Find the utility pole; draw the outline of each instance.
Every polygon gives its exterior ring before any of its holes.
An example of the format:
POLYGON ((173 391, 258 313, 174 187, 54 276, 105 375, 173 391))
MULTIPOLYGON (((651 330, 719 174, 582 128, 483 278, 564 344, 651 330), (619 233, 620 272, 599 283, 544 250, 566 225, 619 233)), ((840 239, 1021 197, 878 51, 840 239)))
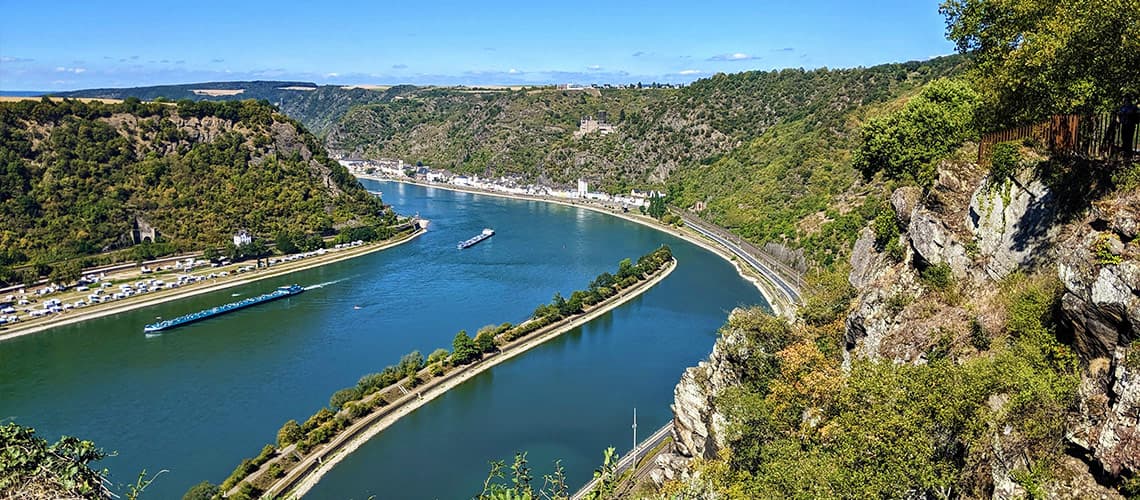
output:
POLYGON ((633 423, 632 427, 633 431, 633 461, 631 466, 633 471, 636 471, 637 465, 637 447, 638 443, 637 438, 637 433, 636 406, 633 411, 633 423))

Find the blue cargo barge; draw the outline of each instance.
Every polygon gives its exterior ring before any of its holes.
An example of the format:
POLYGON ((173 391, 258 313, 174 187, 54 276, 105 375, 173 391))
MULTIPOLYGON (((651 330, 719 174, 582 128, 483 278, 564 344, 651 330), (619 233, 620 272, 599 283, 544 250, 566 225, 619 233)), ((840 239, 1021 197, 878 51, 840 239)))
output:
POLYGON ((272 292, 211 308, 172 319, 149 324, 144 327, 144 332, 148 334, 160 332, 237 310, 259 304, 298 294, 304 291, 303 287, 295 284, 290 286, 282 286, 272 292))

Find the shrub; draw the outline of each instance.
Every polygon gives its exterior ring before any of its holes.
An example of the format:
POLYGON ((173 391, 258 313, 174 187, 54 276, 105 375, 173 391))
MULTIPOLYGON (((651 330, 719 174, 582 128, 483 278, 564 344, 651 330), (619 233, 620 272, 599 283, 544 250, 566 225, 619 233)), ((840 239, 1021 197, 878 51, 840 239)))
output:
POLYGON ((274 456, 276 455, 276 447, 271 444, 266 444, 263 448, 257 457, 252 462, 254 466, 259 467, 265 463, 274 456))
POLYGON ((891 316, 897 315, 908 305, 912 302, 913 298, 904 293, 896 293, 888 298, 885 302, 884 307, 886 313, 891 316))
POLYGON ((892 241, 896 240, 900 233, 899 227, 893 211, 884 209, 880 211, 874 220, 872 226, 875 236, 875 241, 877 249, 883 249, 892 241))
POLYGON ((920 281, 928 287, 941 292, 946 292, 954 285, 955 281, 949 264, 945 263, 936 264, 928 266, 920 272, 920 281))
POLYGON ((1110 242, 1111 236, 1103 233, 1098 236, 1096 241, 1092 247, 1094 258, 1098 265, 1104 266, 1121 264, 1122 260, 1122 256, 1113 253, 1110 242))
POLYGON ((432 352, 427 358, 426 363, 430 365, 444 360, 448 357, 449 353, 446 349, 440 348, 432 352))
POLYGON ((202 481, 189 489, 183 496, 181 500, 210 500, 220 493, 219 487, 207 481, 202 481))
POLYGON ((277 463, 274 463, 269 466, 266 471, 266 476, 276 479, 284 476, 285 472, 281 465, 277 463))
MULTIPOLYGON (((1133 341, 1129 347, 1125 357, 1124 363, 1126 367, 1132 370, 1140 370, 1140 342, 1133 341)), ((1139 482, 1137 486, 1140 486, 1139 482)))
POLYGON ((307 434, 319 426, 333 417, 334 413, 327 408, 321 408, 318 412, 309 418, 302 426, 302 432, 307 434))
POLYGON ((991 345, 991 339, 978 318, 973 318, 970 323, 970 343, 979 351, 984 351, 989 349, 991 345))
POLYGON ((1004 181, 1013 177, 1021 161, 1021 155, 1016 144, 1009 142, 995 144, 992 150, 991 163, 991 182, 996 183, 1004 181))
POLYGON ((897 236, 886 243, 885 252, 888 258, 893 262, 898 263, 903 261, 905 257, 905 251, 897 236))

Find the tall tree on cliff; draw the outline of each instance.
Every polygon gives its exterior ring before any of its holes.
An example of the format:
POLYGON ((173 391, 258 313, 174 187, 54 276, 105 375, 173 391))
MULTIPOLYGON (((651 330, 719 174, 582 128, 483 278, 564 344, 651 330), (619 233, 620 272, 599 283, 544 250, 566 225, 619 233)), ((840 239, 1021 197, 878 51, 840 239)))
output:
POLYGON ((945 0, 939 8, 947 21, 947 37, 957 44, 959 51, 973 55, 977 64, 973 81, 986 97, 983 115, 991 128, 1036 121, 1055 113, 1086 112, 1114 110, 1127 97, 1140 95, 1140 0, 945 0))

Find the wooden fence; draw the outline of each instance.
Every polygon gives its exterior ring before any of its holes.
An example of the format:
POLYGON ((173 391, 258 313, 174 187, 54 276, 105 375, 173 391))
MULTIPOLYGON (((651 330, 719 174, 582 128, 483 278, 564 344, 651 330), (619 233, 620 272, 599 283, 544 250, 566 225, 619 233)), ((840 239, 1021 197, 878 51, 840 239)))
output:
MULTIPOLYGON (((1048 121, 987 134, 983 136, 979 145, 978 158, 979 165, 988 167, 992 158, 992 148, 998 143, 1011 141, 1024 142, 1045 147, 1055 154, 1093 159, 1111 159, 1126 156, 1124 131, 1116 114, 1105 113, 1094 115, 1054 115, 1048 121)), ((1134 150, 1140 142, 1140 130, 1134 126, 1131 131, 1131 140, 1126 143, 1134 150)))

